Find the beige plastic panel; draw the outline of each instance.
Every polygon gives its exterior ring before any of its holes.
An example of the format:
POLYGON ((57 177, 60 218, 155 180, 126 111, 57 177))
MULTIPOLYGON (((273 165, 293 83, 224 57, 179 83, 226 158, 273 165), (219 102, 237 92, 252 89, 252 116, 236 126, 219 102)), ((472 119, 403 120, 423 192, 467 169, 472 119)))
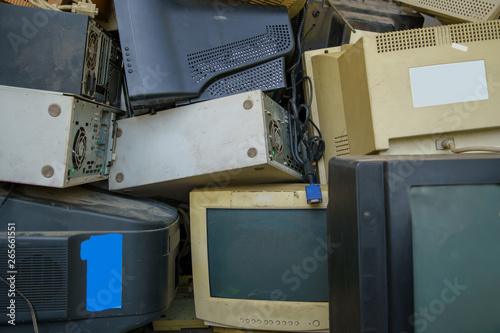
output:
MULTIPOLYGON (((435 145, 426 144, 425 148, 413 149, 408 146, 420 138, 430 138, 434 141, 451 133, 459 139, 460 143, 456 142, 457 147, 477 145, 496 146, 500 144, 494 135, 482 135, 493 130, 500 138, 500 117, 498 111, 500 100, 500 60, 498 56, 500 49, 500 22, 496 20, 385 33, 370 37, 364 37, 339 56, 334 54, 315 55, 312 60, 314 76, 315 86, 323 87, 316 90, 316 103, 321 113, 332 114, 344 112, 349 143, 350 155, 379 154, 450 153, 443 150, 437 150, 435 145), (437 65, 479 61, 484 61, 486 80, 476 87, 477 91, 488 92, 488 99, 467 102, 468 96, 464 96, 464 102, 418 107, 414 108, 409 69, 437 65), (338 91, 342 92, 340 108, 340 99, 332 99, 338 91), (339 78, 331 74, 338 70, 339 78)), ((320 122, 323 137, 342 125, 320 122)))
POLYGON ((497 19, 500 14, 500 0, 398 0, 402 3, 415 8, 421 12, 457 21, 468 21, 472 22, 477 21, 481 21, 497 19))

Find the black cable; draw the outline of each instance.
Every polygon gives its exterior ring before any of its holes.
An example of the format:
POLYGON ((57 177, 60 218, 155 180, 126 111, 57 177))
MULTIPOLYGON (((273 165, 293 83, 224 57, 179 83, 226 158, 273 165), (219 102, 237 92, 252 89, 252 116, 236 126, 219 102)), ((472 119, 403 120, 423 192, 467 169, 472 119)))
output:
POLYGON ((11 186, 7 194, 0 204, 0 209, 2 209, 5 204, 12 194, 15 186, 15 183, 11 183, 11 186))
MULTIPOLYGON (((30 312, 32 320, 34 331, 36 333, 38 333, 38 326, 35 312, 33 307, 31 303, 28 299, 28 298, 23 295, 17 288, 14 288, 14 289, 27 303, 30 309, 30 312)), ((10 284, 7 280, 0 276, 0 280, 2 280, 10 289, 10 284)))
MULTIPOLYGON (((297 96, 297 87, 303 80, 307 80, 311 94, 313 94, 313 87, 311 79, 306 76, 300 77, 302 74, 300 67, 303 53, 302 39, 307 9, 304 7, 297 34, 297 46, 298 58, 295 64, 290 68, 291 72, 290 76, 291 84, 291 96, 288 103, 290 142, 292 156, 297 163, 304 167, 305 179, 308 183, 313 183, 317 173, 314 166, 323 156, 325 145, 317 126, 310 120, 310 113, 311 101, 307 104, 299 104, 297 96), (309 133, 308 129, 309 121, 318 132, 318 136, 309 137, 309 133)), ((313 27, 312 26, 306 35, 307 40, 313 27)))

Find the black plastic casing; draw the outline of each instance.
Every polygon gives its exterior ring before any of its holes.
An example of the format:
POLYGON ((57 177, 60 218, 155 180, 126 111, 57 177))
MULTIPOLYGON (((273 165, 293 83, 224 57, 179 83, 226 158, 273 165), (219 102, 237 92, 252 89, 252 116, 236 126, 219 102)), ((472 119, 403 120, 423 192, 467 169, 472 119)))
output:
POLYGON ((130 100, 135 113, 142 113, 146 110, 159 110, 192 101, 204 100, 257 89, 267 91, 285 87, 284 76, 284 64, 272 64, 272 70, 258 66, 289 55, 294 49, 293 35, 286 7, 253 5, 236 1, 207 0, 149 0, 145 1, 125 0, 114 0, 115 5, 126 77, 130 100), (225 93, 213 97, 203 94, 212 84, 220 85, 224 79, 225 93), (238 74, 248 70, 243 81, 238 74), (268 76, 271 71, 277 71, 279 75, 268 76))
MULTIPOLYGON (((151 322, 162 314, 173 300, 178 277, 177 266, 178 247, 180 236, 177 210, 159 202, 135 199, 79 188, 60 190, 17 185, 0 212, 0 276, 7 280, 9 268, 7 264, 8 242, 7 231, 9 223, 15 225, 15 248, 16 288, 28 298, 34 307, 40 333, 77 332, 124 332, 151 322), (121 307, 95 311, 87 311, 87 263, 81 259, 81 244, 92 236, 108 235, 119 234, 123 236, 121 288, 121 307)), ((0 280, 0 331, 17 332, 33 332, 32 319, 26 302, 16 293, 16 299, 15 327, 8 324, 7 308, 9 301, 7 285, 0 280)), ((7 196, 9 184, 0 183, 0 203, 7 196)), ((116 290, 120 285, 116 284, 111 287, 116 290)))

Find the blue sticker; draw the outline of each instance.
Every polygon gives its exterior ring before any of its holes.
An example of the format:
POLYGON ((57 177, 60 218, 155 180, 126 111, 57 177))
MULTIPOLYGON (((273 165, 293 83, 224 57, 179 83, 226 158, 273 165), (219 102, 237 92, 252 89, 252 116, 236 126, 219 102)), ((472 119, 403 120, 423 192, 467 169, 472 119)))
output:
POLYGON ((109 234, 100 236, 91 236, 90 239, 81 243, 81 259, 87 262, 87 285, 86 310, 94 312, 115 308, 121 308, 122 304, 122 240, 123 236, 120 234, 109 234))

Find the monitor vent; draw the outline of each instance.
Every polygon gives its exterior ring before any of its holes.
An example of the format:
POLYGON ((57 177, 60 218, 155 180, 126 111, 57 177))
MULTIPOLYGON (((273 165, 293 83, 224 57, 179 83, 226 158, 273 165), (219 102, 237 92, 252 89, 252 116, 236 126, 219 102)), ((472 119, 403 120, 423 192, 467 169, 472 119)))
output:
POLYGON ((285 87, 284 67, 283 58, 279 58, 270 62, 252 68, 226 77, 215 82, 208 87, 201 96, 200 100, 212 99, 249 91, 258 90, 267 91, 285 87))
POLYGON ((377 53, 381 53, 390 52, 420 48, 431 47, 437 45, 436 34, 436 29, 432 28, 426 28, 383 33, 376 36, 377 53))
POLYGON ((497 20, 493 21, 489 21, 473 23, 450 25, 449 28, 451 41, 454 43, 464 43, 481 41, 488 40, 500 39, 500 21, 497 20))
POLYGON ((338 156, 345 156, 350 155, 350 152, 348 139, 348 135, 343 135, 341 136, 335 137, 334 145, 335 147, 335 155, 338 156))
MULTIPOLYGON (((68 264, 67 255, 67 248, 63 247, 51 246, 53 247, 33 248, 16 247, 16 268, 17 274, 15 274, 16 288, 26 296, 33 306, 36 312, 45 311, 67 311, 67 268, 68 264)), ((8 305, 9 297, 4 297, 8 292, 7 287, 4 283, 0 283, 0 309, 5 310, 8 305)), ((7 271, 7 248, 2 248, 0 259, 0 269, 3 277, 7 271)), ((30 311, 26 302, 16 295, 16 311, 20 313, 30 311)))
POLYGON ((452 16, 456 16, 467 17, 474 20, 484 20, 488 19, 492 12, 495 8, 496 4, 488 1, 474 0, 419 0, 418 4, 434 10, 435 11, 439 11, 445 14, 452 16))
POLYGON ((236 42, 224 45, 214 48, 187 55, 189 70, 195 83, 198 84, 203 81, 208 77, 213 75, 218 72, 243 65, 250 62, 254 62, 259 59, 264 60, 288 49, 292 46, 292 35, 289 26, 285 25, 274 25, 265 27, 268 31, 264 34, 236 42))

